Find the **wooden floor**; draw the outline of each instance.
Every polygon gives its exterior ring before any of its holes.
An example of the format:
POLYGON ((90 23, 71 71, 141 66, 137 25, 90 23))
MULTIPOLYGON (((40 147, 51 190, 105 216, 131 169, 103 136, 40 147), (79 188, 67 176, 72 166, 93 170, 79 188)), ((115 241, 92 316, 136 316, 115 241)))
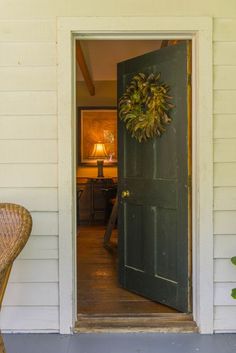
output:
POLYGON ((120 287, 118 282, 117 275, 117 231, 114 231, 111 240, 111 248, 106 250, 103 246, 103 241, 104 227, 100 226, 81 226, 78 233, 78 314, 103 314, 107 315, 114 314, 144 314, 167 313, 177 313, 177 311, 161 304, 156 303, 130 292, 120 287))

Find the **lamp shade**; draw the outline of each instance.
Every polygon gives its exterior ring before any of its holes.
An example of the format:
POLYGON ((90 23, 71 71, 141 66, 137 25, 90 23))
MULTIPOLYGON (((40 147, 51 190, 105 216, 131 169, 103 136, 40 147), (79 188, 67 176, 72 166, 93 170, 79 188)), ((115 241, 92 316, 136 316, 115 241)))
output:
POLYGON ((99 159, 106 159, 104 158, 108 156, 107 155, 104 143, 102 143, 98 142, 100 143, 95 143, 94 146, 93 150, 90 157, 92 158, 99 159))

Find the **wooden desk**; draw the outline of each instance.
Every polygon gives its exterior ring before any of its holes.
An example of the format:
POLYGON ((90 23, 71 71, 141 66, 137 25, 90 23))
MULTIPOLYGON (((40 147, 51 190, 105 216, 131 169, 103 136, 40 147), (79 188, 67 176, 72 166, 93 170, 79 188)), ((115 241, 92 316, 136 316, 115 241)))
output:
POLYGON ((89 177, 85 178, 77 178, 77 190, 83 190, 82 196, 79 201, 77 198, 77 214, 78 220, 88 222, 91 224, 96 221, 96 216, 100 214, 100 219, 105 221, 106 213, 105 215, 106 201, 104 195, 103 189, 105 189, 116 186, 117 179, 112 177, 96 178, 89 177))

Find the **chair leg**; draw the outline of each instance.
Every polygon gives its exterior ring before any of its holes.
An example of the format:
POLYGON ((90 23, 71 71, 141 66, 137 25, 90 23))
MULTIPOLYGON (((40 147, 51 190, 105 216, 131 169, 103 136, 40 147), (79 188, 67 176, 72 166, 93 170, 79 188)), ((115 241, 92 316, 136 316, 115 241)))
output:
POLYGON ((112 233, 113 228, 114 229, 116 222, 118 210, 118 198, 117 196, 112 210, 112 211, 104 236, 103 244, 106 245, 109 241, 111 237, 112 233))
POLYGON ((0 310, 1 308, 2 303, 6 288, 10 274, 12 266, 11 264, 7 269, 1 281, 0 282, 0 310))
POLYGON ((1 332, 0 334, 0 353, 6 353, 3 339, 1 335, 1 332))
MULTIPOLYGON (((1 310, 1 306, 3 299, 6 288, 10 274, 12 266, 11 264, 7 269, 3 277, 0 282, 0 308, 1 310)), ((0 330, 0 353, 6 353, 6 352, 2 335, 0 330)))

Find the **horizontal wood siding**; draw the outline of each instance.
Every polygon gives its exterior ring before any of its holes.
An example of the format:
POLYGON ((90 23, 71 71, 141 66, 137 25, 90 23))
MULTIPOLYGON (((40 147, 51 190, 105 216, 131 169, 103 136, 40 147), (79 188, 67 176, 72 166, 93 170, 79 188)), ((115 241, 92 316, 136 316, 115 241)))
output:
POLYGON ((35 66, 33 67, 42 66, 56 66, 56 42, 49 43, 43 42, 38 42, 40 43, 34 42, 25 43, 19 42, 20 43, 10 42, 11 43, 0 42, 0 50, 1 54, 0 59, 0 67, 20 67, 35 66))
POLYGON ((30 332, 37 331, 53 331, 57 332, 59 324, 59 315, 58 306, 25 306, 2 306, 1 317, 2 329, 10 331, 30 332))
POLYGON ((5 90, 14 91, 38 91, 42 90, 55 91, 56 89, 56 70, 55 66, 45 66, 40 67, 0 67, 0 91, 7 91, 5 90))
POLYGON ((37 114, 45 115, 56 114, 57 110, 56 92, 52 91, 9 91, 3 92, 5 91, 0 91, 0 115, 17 115, 15 114, 24 115, 39 115, 37 114))
POLYGON ((214 312, 215 319, 214 326, 215 330, 221 332, 236 332, 235 326, 236 308, 235 304, 231 306, 217 305, 215 305, 214 312))
MULTIPOLYGON (((57 193, 58 179, 57 170, 58 166, 57 145, 57 89, 56 20, 45 19, 33 20, 0 20, 0 149, 4 152, 0 156, 0 196, 2 202, 15 202, 25 205, 32 213, 34 224, 31 239, 14 265, 1 316, 2 329, 21 331, 48 330, 55 331, 59 330, 58 266, 58 206, 57 193)), ((215 18, 214 25, 213 61, 214 65, 214 263, 214 310, 215 316, 214 326, 217 331, 235 330, 236 303, 230 297, 230 291, 236 282, 236 268, 231 265, 230 260, 236 245, 236 72, 236 18, 215 18)))
POLYGON ((40 139, 41 141, 47 139, 57 139, 57 119, 56 115, 34 115, 6 116, 2 115, 4 116, 0 116, 0 127, 1 125, 0 134, 0 139, 7 140, 15 139, 20 140, 27 140, 40 139))
POLYGON ((29 240, 27 244, 20 255, 19 254, 19 259, 30 260, 54 259, 58 259, 58 237, 56 236, 43 236, 39 235, 41 236, 32 236, 29 240))
POLYGON ((2 163, 0 170, 0 183, 1 187, 57 187, 57 164, 36 164, 32 163, 28 164, 19 163, 9 164, 2 163))
POLYGON ((17 163, 34 163, 32 164, 38 163, 42 163, 46 164, 51 163, 57 164, 57 140, 0 140, 0 150, 2 151, 6 150, 9 152, 5 154, 0 154, 0 163, 12 164, 17 163))
POLYGON ((42 283, 43 282, 47 283, 50 282, 58 282, 58 263, 57 259, 42 259, 38 260, 36 259, 30 260, 26 260, 18 258, 15 262, 13 266, 11 276, 9 280, 11 282, 17 283, 24 282, 42 283))
MULTIPOLYGON (((16 203, 19 204, 23 202, 24 206, 32 212, 33 211, 38 212, 36 211, 46 212, 50 211, 51 212, 57 212, 58 206, 57 188, 43 187, 38 188, 36 187, 5 187, 7 188, 0 187, 0 199, 6 202, 16 203)), ((35 219, 34 222, 35 224, 35 219)))
POLYGON ((14 263, 3 304, 3 309, 1 315, 1 326, 2 330, 29 331, 40 330, 55 331, 59 330, 58 233, 58 183, 57 178, 58 158, 57 121, 57 95, 56 20, 42 20, 0 21, 0 151, 0 202, 11 202, 24 205, 31 212, 33 220, 33 227, 31 236, 25 248, 14 263))
POLYGON ((56 306, 59 304, 58 295, 58 283, 9 283, 6 290, 6 295, 4 301, 4 305, 9 306, 56 306))
MULTIPOLYGON (((27 21, 23 20, 19 20, 13 19, 15 20, 2 20, 0 23, 0 42, 2 43, 6 42, 7 43, 20 43, 25 42, 28 44, 29 42, 40 43, 55 43, 56 35, 56 28, 55 21, 48 19, 44 19, 40 20, 36 19, 27 20, 27 21)), ((43 54, 41 52, 41 57, 43 54)))
POLYGON ((213 45, 214 49, 214 155, 214 306, 214 329, 217 331, 236 331, 236 325, 235 318, 236 312, 236 300, 232 299, 231 294, 231 289, 236 287, 236 267, 231 264, 230 258, 236 255, 236 18, 229 19, 219 18, 214 20, 214 41, 213 45))

